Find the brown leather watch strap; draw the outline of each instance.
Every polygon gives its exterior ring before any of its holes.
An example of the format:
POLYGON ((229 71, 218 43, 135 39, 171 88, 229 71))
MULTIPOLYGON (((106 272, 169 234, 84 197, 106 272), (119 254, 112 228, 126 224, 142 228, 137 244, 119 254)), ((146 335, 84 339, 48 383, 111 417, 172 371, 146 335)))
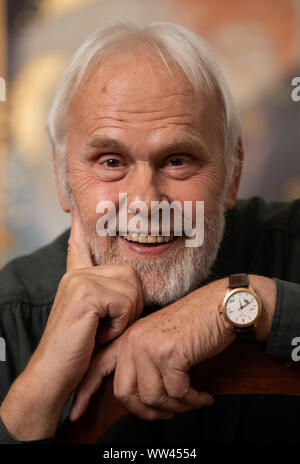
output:
POLYGON ((237 337, 237 340, 245 342, 255 342, 256 340, 256 335, 255 328, 252 324, 251 326, 245 327, 235 327, 235 333, 237 337))
POLYGON ((249 282, 248 275, 244 273, 239 273, 241 274, 231 274, 229 277, 229 288, 232 289, 233 289, 241 287, 247 287, 249 286, 249 282))

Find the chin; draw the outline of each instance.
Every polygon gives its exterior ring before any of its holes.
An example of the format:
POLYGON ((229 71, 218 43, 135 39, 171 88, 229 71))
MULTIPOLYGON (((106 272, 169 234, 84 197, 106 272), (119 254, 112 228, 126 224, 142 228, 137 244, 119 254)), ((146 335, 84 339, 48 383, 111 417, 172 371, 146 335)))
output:
POLYGON ((223 236, 225 222, 224 215, 224 209, 219 204, 218 207, 205 218, 205 241, 201 247, 186 247, 184 238, 176 240, 173 245, 160 254, 142 254, 133 252, 132 247, 128 249, 127 244, 122 243, 122 238, 117 236, 101 238, 95 234, 90 234, 87 238, 95 265, 116 264, 129 263, 136 272, 140 279, 143 291, 145 306, 166 306, 178 300, 200 286, 207 277, 215 259, 223 236))

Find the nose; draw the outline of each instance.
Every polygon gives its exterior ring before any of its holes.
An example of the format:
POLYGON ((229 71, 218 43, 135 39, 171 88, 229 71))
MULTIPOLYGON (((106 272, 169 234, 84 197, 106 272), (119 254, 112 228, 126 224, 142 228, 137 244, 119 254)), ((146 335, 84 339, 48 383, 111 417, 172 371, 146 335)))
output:
POLYGON ((151 164, 147 162, 140 162, 135 168, 128 179, 127 203, 128 211, 128 220, 132 220, 136 214, 138 207, 139 217, 141 221, 139 226, 141 231, 147 234, 150 230, 157 233, 159 229, 160 219, 160 214, 156 204, 151 203, 154 202, 161 202, 168 199, 164 192, 165 186, 162 179, 151 164))
POLYGON ((147 162, 141 162, 132 173, 131 177, 129 181, 128 201, 130 202, 141 201, 145 203, 150 210, 151 206, 151 201, 158 201, 167 200, 167 197, 164 192, 164 186, 161 179, 159 175, 151 165, 147 162))

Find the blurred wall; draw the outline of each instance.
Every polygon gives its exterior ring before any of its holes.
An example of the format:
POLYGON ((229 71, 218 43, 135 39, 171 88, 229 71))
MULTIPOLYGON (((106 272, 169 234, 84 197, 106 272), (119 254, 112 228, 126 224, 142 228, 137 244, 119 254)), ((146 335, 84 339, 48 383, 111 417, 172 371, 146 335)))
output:
MULTIPOLYGON (((7 2, 9 47, 8 58, 8 100, 5 105, 9 126, 9 140, 5 147, 0 137, 2 184, 0 192, 1 209, 0 251, 3 262, 17 255, 29 252, 53 239, 70 224, 70 217, 61 211, 57 198, 51 159, 51 152, 45 129, 46 116, 58 79, 73 53, 87 35, 100 26, 119 20, 128 20, 142 24, 161 19, 179 23, 198 33, 209 43, 223 70, 236 101, 243 123, 243 137, 246 156, 239 197, 259 195, 269 201, 290 200, 300 197, 300 104, 291 100, 291 81, 294 76, 300 76, 300 6, 298 0, 77 0, 1 1, 2 20, 7 2)), ((2 54, 5 47, 1 37, 2 54)))

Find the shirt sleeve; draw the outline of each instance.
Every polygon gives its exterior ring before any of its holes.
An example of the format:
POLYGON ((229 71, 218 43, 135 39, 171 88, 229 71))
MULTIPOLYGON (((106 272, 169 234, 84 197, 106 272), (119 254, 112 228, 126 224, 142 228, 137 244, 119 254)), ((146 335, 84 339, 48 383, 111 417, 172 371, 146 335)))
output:
POLYGON ((300 336, 300 285, 295 283, 285 281, 275 278, 276 288, 276 301, 275 310, 270 333, 266 345, 266 353, 273 356, 292 361, 291 353, 294 347, 292 344, 293 339, 300 336))

